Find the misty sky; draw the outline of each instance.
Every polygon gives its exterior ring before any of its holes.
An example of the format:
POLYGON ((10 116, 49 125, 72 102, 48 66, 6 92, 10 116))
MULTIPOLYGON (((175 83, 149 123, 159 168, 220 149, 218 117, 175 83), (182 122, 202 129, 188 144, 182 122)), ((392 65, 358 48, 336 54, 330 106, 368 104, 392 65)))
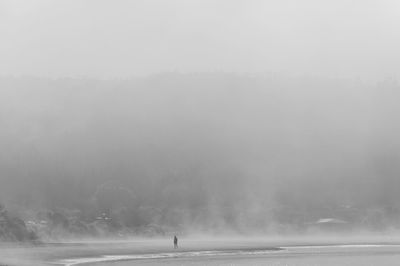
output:
POLYGON ((113 0, 58 0, 0 0, 0 75, 28 75, 50 77, 87 77, 101 78, 128 77, 168 71, 191 72, 210 72, 217 71, 240 72, 268 72, 301 75, 315 75, 335 77, 359 77, 363 79, 379 79, 397 76, 400 63, 400 2, 395 0, 371 1, 367 0, 337 1, 306 0, 302 1, 290 0, 269 1, 247 0, 243 1, 227 0, 168 0, 113 0))

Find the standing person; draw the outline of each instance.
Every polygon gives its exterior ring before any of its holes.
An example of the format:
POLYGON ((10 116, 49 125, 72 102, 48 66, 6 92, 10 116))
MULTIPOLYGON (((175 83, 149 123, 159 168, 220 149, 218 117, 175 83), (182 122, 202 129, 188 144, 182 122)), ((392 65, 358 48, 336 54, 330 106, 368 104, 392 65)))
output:
POLYGON ((174 237, 174 248, 177 249, 178 247, 178 239, 176 235, 174 237))

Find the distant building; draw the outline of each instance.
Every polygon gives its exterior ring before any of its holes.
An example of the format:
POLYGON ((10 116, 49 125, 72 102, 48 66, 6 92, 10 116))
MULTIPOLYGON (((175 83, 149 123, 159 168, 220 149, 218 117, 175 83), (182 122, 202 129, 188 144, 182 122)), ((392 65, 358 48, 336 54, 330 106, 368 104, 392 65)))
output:
POLYGON ((308 224, 311 225, 313 227, 323 230, 333 230, 331 231, 338 230, 343 230, 350 229, 350 223, 344 220, 335 218, 321 218, 314 222, 308 224))
POLYGON ((334 218, 323 218, 316 221, 316 224, 347 224, 347 222, 343 220, 334 218))

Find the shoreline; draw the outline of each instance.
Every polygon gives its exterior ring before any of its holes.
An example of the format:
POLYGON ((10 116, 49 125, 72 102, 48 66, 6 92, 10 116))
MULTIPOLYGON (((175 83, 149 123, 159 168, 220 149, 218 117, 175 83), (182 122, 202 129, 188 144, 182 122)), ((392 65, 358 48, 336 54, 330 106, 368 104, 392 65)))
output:
POLYGON ((208 250, 178 251, 171 252, 153 253, 142 254, 122 255, 105 255, 97 257, 92 257, 69 259, 65 259, 58 261, 53 264, 57 265, 67 266, 82 265, 90 265, 91 263, 127 261, 140 260, 162 259, 175 258, 188 258, 195 257, 218 256, 227 256, 244 255, 265 254, 274 252, 283 251, 283 248, 275 247, 269 247, 271 248, 249 249, 230 249, 212 250, 208 250))
POLYGON ((53 263, 56 265, 64 266, 93 265, 97 265, 97 263, 110 263, 128 261, 150 260, 169 259, 175 258, 178 259, 199 259, 207 257, 217 257, 224 256, 233 258, 241 256, 259 256, 290 255, 294 254, 283 254, 279 251, 287 251, 293 249, 297 250, 306 249, 323 249, 351 249, 355 251, 362 249, 395 247, 400 249, 400 243, 368 243, 350 244, 338 243, 336 244, 315 244, 307 245, 305 244, 288 246, 256 248, 238 248, 224 249, 202 250, 189 250, 181 251, 161 252, 137 254, 121 255, 103 255, 96 257, 86 257, 67 259, 63 259, 53 263))
POLYGON ((254 255, 285 254, 288 249, 304 250, 301 252, 307 252, 312 249, 327 250, 331 248, 339 249, 346 248, 354 250, 364 248, 372 248, 387 247, 400 248, 400 240, 394 238, 391 240, 386 238, 376 239, 305 239, 277 239, 271 238, 249 239, 245 238, 241 239, 223 238, 225 239, 212 239, 182 238, 180 242, 180 249, 174 250, 171 239, 133 239, 129 241, 119 241, 103 240, 86 242, 78 241, 46 243, 42 243, 35 245, 8 245, 5 243, 0 244, 0 265, 19 266, 38 265, 36 266, 53 265, 65 266, 68 265, 92 265, 89 263, 124 260, 184 258, 201 258, 201 256, 219 256, 254 255))

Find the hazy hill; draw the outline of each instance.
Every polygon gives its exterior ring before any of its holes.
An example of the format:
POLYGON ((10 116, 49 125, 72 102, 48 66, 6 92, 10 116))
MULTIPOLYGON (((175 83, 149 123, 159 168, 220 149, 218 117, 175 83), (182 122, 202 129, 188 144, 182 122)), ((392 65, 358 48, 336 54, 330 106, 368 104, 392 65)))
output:
POLYGON ((400 217, 400 197, 398 193, 400 166, 397 162, 400 154, 398 97, 400 92, 397 83, 366 84, 350 80, 241 75, 217 73, 195 74, 162 74, 139 79, 111 81, 68 79, 0 78, 0 184, 1 202, 26 220, 56 225, 58 232, 71 231, 79 234, 83 231, 95 234, 102 232, 128 230, 130 234, 150 230, 153 234, 167 230, 233 230, 237 231, 302 230, 309 224, 322 218, 346 219, 357 227, 380 229, 397 225, 400 217))

